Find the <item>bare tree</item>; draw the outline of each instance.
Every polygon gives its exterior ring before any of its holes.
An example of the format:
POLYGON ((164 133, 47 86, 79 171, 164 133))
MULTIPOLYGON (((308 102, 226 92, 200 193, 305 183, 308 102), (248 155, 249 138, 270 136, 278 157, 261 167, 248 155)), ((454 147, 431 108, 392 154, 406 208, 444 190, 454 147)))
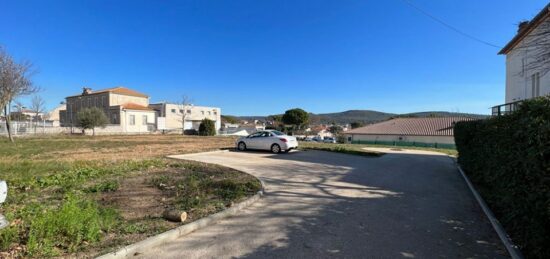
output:
POLYGON ((8 109, 14 99, 18 97, 31 94, 37 91, 37 89, 33 84, 30 78, 32 75, 32 63, 25 61, 19 63, 13 60, 13 59, 4 49, 0 47, 0 109, 3 109, 6 116, 6 127, 10 141, 14 143, 14 140, 11 131, 9 114, 8 109))
POLYGON ((186 134, 185 133, 185 123, 187 118, 189 114, 188 111, 188 107, 191 106, 191 99, 186 95, 182 95, 182 96, 179 102, 177 102, 178 106, 178 109, 180 109, 181 115, 180 119, 182 124, 182 135, 186 134))
POLYGON ((31 106, 30 110, 33 112, 34 116, 33 121, 34 119, 34 132, 36 133, 37 126, 39 119, 43 119, 45 110, 45 101, 40 96, 36 95, 32 97, 31 106))
MULTIPOLYGON (((522 73, 528 71, 539 72, 541 77, 550 71, 550 18, 546 18, 542 21, 530 32, 528 32, 520 44, 515 48, 519 51, 523 52, 524 56, 522 73)), ((530 25, 529 22, 521 22, 519 26, 519 32, 526 29, 530 25)))

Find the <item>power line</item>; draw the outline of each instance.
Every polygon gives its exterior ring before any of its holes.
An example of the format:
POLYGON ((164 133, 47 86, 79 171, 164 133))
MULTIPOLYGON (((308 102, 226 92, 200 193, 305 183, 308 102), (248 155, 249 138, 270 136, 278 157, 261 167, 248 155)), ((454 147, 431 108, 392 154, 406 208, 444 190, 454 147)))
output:
POLYGON ((402 0, 404 3, 426 16, 444 26, 449 29, 461 35, 470 39, 486 45, 489 46, 501 49, 502 47, 483 40, 478 38, 459 29, 453 26, 438 18, 424 10, 420 8, 408 0, 402 0))

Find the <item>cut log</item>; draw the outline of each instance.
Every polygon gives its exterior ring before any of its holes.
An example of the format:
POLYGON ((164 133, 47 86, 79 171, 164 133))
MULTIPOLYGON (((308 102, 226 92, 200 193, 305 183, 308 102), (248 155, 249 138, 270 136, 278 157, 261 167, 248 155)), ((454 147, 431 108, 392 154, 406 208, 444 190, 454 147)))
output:
POLYGON ((178 210, 170 209, 163 211, 163 218, 164 218, 170 221, 177 222, 183 222, 186 220, 187 216, 187 212, 178 210))

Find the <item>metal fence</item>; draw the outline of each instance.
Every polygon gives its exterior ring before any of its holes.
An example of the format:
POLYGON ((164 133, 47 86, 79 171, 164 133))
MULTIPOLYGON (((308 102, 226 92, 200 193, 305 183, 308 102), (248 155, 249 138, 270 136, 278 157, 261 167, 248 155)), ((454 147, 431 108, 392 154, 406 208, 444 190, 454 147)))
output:
POLYGON ((357 140, 350 142, 353 144, 363 144, 382 145, 391 146, 412 147, 424 147, 431 148, 452 149, 456 149, 456 148, 455 144, 432 143, 415 142, 397 141, 378 141, 357 140))
MULTIPOLYGON (((54 126, 52 122, 44 121, 40 122, 18 121, 12 121, 10 124, 11 131, 13 135, 23 135, 46 134, 56 134, 63 133, 67 130, 64 127, 54 126)), ((0 121, 0 135, 7 135, 7 131, 5 121, 0 121)))

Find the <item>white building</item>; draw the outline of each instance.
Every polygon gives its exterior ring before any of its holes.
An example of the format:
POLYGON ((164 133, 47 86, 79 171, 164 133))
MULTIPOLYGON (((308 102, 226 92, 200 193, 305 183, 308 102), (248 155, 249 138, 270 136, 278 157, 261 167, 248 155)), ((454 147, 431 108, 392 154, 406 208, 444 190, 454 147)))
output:
POLYGON ((157 115, 157 130, 177 131, 181 131, 183 126, 183 130, 192 130, 190 129, 198 130, 200 124, 203 119, 208 119, 214 121, 217 132, 221 127, 221 109, 216 107, 210 107, 178 104, 163 102, 148 105, 150 108, 156 111, 157 115))
POLYGON ((550 3, 530 21, 520 22, 517 35, 498 53, 506 56, 506 85, 505 104, 493 107, 493 114, 496 115, 514 110, 518 102, 520 101, 550 94, 550 53, 549 49, 550 39, 550 3))

